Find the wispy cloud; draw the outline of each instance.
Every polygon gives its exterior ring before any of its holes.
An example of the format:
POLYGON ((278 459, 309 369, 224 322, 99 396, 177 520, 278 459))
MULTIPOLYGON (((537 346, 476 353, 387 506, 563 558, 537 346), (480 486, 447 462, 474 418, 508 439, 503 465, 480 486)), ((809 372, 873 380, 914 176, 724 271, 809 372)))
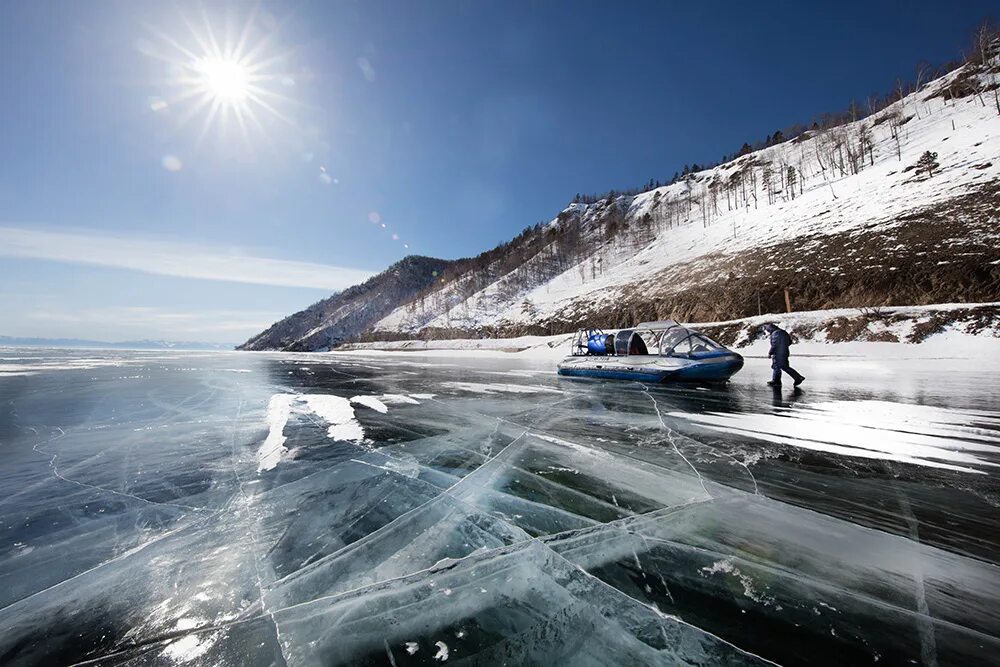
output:
POLYGON ((96 265, 128 269, 154 274, 208 280, 332 290, 340 290, 368 279, 373 273, 364 270, 313 263, 262 257, 245 254, 234 248, 209 247, 190 243, 120 237, 88 231, 51 231, 5 226, 0 226, 0 256, 96 265))
POLYGON ((121 306, 113 307, 64 310, 40 310, 27 314, 20 324, 27 325, 24 335, 75 337, 85 336, 111 340, 126 337, 189 339, 230 342, 243 340, 265 329, 285 314, 276 312, 231 310, 178 311, 147 306, 121 306))

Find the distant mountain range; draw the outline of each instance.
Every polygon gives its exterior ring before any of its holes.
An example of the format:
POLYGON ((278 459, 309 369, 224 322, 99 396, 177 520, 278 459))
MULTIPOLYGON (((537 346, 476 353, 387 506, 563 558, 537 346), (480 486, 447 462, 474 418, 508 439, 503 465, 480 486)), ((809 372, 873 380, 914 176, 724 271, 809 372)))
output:
POLYGON ((164 349, 185 350, 234 350, 234 344, 183 341, 145 340, 114 342, 99 341, 83 339, 18 337, 0 336, 0 347, 32 347, 65 348, 118 349, 143 350, 160 350, 164 349))
POLYGON ((577 197, 550 222, 527 228, 519 236, 476 257, 452 261, 410 256, 376 277, 295 314, 248 341, 241 349, 325 350, 343 340, 381 340, 502 337, 566 333, 586 324, 618 329, 640 321, 669 318, 690 322, 713 322, 783 312, 790 300, 795 310, 995 302, 1000 291, 1000 99, 997 95, 1000 49, 994 46, 985 62, 969 62, 943 76, 876 102, 866 117, 856 110, 792 132, 777 132, 756 149, 746 144, 736 156, 708 169, 694 166, 664 185, 652 182, 633 192, 577 197))

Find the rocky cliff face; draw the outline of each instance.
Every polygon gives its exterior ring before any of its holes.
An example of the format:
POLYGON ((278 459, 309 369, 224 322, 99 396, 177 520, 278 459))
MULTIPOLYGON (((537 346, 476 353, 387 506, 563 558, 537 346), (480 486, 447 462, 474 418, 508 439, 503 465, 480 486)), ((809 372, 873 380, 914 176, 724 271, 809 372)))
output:
POLYGON ((328 349, 342 340, 354 337, 431 285, 452 262, 428 257, 409 256, 365 282, 334 295, 280 321, 237 348, 243 350, 277 350, 314 351, 328 349))

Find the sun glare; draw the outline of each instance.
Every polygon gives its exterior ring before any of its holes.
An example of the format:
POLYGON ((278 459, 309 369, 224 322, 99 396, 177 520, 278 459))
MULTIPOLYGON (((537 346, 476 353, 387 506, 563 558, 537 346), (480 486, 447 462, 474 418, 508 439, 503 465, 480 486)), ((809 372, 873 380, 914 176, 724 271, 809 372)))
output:
POLYGON ((201 79, 200 83, 212 97, 222 103, 236 104, 245 100, 250 92, 250 74, 246 67, 235 61, 216 58, 204 58, 197 62, 195 69, 200 75, 201 79))
POLYGON ((150 105, 151 110, 174 118, 179 128, 193 121, 200 125, 198 144, 215 126, 225 134, 234 124, 248 146, 251 130, 260 135, 273 135, 273 127, 263 125, 269 118, 278 119, 291 128, 296 123, 287 111, 300 105, 285 94, 295 83, 296 73, 288 70, 294 52, 275 50, 273 19, 267 19, 256 10, 251 12, 240 28, 233 20, 224 21, 221 30, 214 30, 206 11, 201 12, 200 21, 181 15, 188 34, 169 34, 154 26, 147 26, 156 40, 143 43, 141 50, 166 64, 168 69, 165 94, 156 95, 150 105))

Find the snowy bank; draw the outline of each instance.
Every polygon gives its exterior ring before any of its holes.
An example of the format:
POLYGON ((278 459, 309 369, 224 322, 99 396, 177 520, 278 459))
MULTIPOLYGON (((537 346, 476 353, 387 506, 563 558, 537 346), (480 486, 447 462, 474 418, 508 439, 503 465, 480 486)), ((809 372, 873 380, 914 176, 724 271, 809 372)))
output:
MULTIPOLYGON (((1000 365, 1000 303, 980 304, 942 304, 930 306, 892 307, 877 309, 839 309, 763 315, 729 321, 692 323, 687 326, 704 331, 747 356, 766 356, 768 345, 760 329, 764 323, 773 322, 790 331, 797 340, 792 353, 797 356, 831 356, 907 358, 947 358, 980 359, 984 365, 1000 365)), ((374 352, 458 357, 468 356, 520 357, 555 361, 569 353, 573 333, 550 336, 527 336, 508 338, 385 341, 347 344, 339 348, 333 354, 368 353, 374 352)))

